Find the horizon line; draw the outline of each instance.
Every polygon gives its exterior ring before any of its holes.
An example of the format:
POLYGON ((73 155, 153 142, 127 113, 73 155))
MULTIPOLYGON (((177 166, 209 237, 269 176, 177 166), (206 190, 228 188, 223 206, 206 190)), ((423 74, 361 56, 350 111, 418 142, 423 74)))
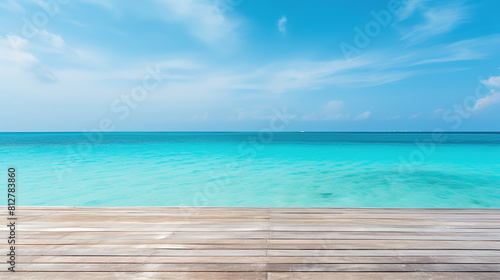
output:
MULTIPOLYGON (((0 134, 4 133, 259 133, 264 131, 232 131, 221 130, 219 131, 111 131, 107 132, 99 131, 1 131, 0 134)), ((406 131, 402 130, 380 131, 331 131, 315 130, 307 131, 293 130, 288 131, 265 131, 263 132, 282 133, 500 133, 500 131, 434 131, 428 131, 424 130, 422 131, 412 130, 406 131)))

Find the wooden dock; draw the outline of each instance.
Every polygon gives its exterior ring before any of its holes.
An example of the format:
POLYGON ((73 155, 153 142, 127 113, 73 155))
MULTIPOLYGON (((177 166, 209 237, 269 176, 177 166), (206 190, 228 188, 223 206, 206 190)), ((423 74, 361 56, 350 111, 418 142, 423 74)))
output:
MULTIPOLYGON (((467 209, 375 209, 331 208, 193 208, 171 207, 84 208, 66 207, 19 207, 17 211, 16 273, 7 272, 7 255, 3 254, 1 279, 90 279, 94 280, 123 279, 297 279, 331 280, 342 279, 405 279, 500 279, 500 209, 489 210, 467 209)), ((1 231, 5 239, 3 248, 7 251, 7 227, 1 231)), ((2 218, 7 222, 7 216, 4 212, 2 218)))

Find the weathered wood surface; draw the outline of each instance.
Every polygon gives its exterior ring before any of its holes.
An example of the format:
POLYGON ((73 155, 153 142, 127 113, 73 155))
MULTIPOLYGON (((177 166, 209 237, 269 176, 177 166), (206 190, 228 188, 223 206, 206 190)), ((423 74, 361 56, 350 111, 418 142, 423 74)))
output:
MULTIPOLYGON (((2 261, 0 279, 262 279, 470 279, 500 279, 500 209, 357 209, 335 208, 203 208, 157 207, 84 208, 72 207, 20 207, 17 211, 17 260, 15 273, 7 272, 7 263, 2 261)), ((1 230, 3 236, 7 236, 7 227, 1 230)), ((2 216, 5 222, 7 217, 4 212, 2 216)))

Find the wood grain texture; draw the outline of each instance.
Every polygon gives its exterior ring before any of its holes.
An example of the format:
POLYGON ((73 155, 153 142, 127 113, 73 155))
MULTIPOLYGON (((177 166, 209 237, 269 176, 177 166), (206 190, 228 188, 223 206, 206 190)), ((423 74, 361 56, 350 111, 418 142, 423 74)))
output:
MULTIPOLYGON (((0 279, 262 279, 453 279, 500 279, 500 209, 403 209, 309 208, 227 208, 207 207, 193 208, 171 207, 20 207, 17 211, 17 256, 16 273, 7 272, 7 264, 2 261, 0 279)), ((7 236, 7 228, 2 228, 0 233, 7 236)))

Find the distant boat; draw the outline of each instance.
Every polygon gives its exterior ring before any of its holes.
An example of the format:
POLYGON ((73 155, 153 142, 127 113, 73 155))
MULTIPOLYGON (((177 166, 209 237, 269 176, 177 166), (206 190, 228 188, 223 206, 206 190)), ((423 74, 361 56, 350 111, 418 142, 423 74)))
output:
POLYGON ((299 131, 302 133, 304 133, 304 131, 299 131))

